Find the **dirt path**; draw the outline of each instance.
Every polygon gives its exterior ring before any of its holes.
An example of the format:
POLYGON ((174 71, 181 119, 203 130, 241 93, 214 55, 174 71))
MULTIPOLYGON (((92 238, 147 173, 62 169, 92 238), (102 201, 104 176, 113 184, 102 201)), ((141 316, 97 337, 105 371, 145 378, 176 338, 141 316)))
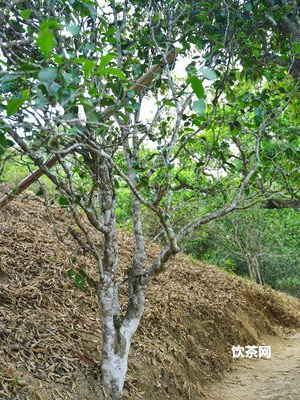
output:
POLYGON ((262 345, 271 345, 271 358, 245 359, 241 359, 235 360, 235 365, 232 371, 225 374, 221 382, 214 383, 210 389, 209 396, 215 400, 300 400, 300 332, 279 337, 270 336, 266 337, 262 340, 262 345))

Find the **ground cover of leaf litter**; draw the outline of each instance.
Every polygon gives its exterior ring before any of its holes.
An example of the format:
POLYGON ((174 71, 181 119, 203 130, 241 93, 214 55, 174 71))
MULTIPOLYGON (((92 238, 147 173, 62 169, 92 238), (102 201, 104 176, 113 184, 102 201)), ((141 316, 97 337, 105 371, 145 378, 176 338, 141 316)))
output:
MULTIPOLYGON (((0 399, 17 400, 49 400, 56 399, 93 400, 105 398, 100 382, 101 337, 97 303, 94 290, 81 291, 66 277, 66 271, 71 268, 82 268, 97 280, 97 271, 93 260, 79 248, 75 241, 68 235, 68 227, 74 225, 66 211, 57 205, 45 205, 43 199, 27 193, 13 200, 0 214, 0 399)), ((261 336, 274 335, 283 329, 300 328, 299 301, 290 297, 267 288, 261 288, 249 281, 229 275, 212 266, 193 261, 182 253, 170 261, 167 270, 152 281, 148 291, 147 306, 139 329, 132 346, 128 376, 126 382, 124 398, 152 400, 169 399, 182 400, 211 398, 207 386, 219 378, 234 365, 231 348, 233 344, 261 345, 261 336)), ((119 231, 121 277, 130 265, 133 248, 132 234, 119 231)), ((159 251, 159 246, 153 245, 150 250, 152 256, 159 251)), ((9 189, 3 185, 2 193, 9 189)))

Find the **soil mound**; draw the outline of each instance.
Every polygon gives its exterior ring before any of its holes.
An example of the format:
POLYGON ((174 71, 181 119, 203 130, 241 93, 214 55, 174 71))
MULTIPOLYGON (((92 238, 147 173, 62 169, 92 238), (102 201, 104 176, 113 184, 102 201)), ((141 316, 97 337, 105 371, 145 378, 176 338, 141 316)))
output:
MULTIPOLYGON (((67 233, 72 221, 64 209, 54 205, 47 207, 39 197, 26 194, 16 199, 0 212, 0 399, 33 399, 48 400, 52 399, 99 400, 103 393, 99 378, 100 347, 101 343, 97 303, 93 288, 83 291, 79 290, 65 274, 70 268, 82 268, 92 277, 97 278, 97 271, 92 259, 82 252, 75 241, 67 233)), ((279 326, 292 328, 300 326, 299 300, 227 274, 217 268, 193 261, 182 253, 170 262, 167 271, 154 279, 149 288, 146 311, 132 347, 125 398, 150 400, 171 399, 177 400, 205 398, 204 383, 215 378, 222 372, 231 368, 232 361, 232 344, 259 344, 259 335, 275 334, 279 326)), ((133 248, 133 239, 130 233, 119 232, 120 258, 124 271, 129 267, 133 248)), ((159 248, 154 245, 151 250, 155 254, 159 248)))

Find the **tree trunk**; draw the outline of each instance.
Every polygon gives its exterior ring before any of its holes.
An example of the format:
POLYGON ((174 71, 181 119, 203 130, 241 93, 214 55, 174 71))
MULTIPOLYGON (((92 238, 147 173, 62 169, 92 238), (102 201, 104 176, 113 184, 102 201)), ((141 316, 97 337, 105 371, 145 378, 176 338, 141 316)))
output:
POLYGON ((112 283, 105 287, 101 288, 98 295, 101 306, 102 338, 103 338, 102 352, 102 382, 106 392, 111 400, 121 400, 124 386, 125 379, 128 367, 128 359, 132 338, 138 327, 144 308, 144 291, 142 288, 142 295, 139 300, 134 309, 130 306, 123 321, 119 327, 114 308, 116 286, 112 283))
POLYGON ((101 305, 102 336, 103 340, 102 349, 102 381, 107 395, 113 400, 118 400, 122 398, 122 394, 127 368, 129 347, 128 343, 124 339, 121 346, 121 338, 115 326, 114 320, 113 301, 114 303, 113 285, 105 290, 101 291, 100 297, 101 305))
POLYGON ((256 257, 251 258, 253 259, 248 259, 247 262, 249 274, 252 280, 257 283, 262 285, 263 283, 259 262, 256 257))
POLYGON ((248 260, 247 262, 249 274, 251 279, 254 281, 256 281, 256 276, 255 271, 252 264, 251 260, 248 260))
POLYGON ((258 283, 261 285, 263 285, 264 282, 263 281, 261 271, 260 264, 256 256, 253 261, 254 261, 255 265, 256 281, 258 283))

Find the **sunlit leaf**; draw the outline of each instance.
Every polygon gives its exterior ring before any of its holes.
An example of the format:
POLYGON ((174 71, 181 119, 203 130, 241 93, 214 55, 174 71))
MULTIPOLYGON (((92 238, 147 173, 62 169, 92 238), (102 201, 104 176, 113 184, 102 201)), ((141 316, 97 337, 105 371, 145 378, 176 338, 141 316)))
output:
POLYGON ((67 25, 66 28, 66 30, 74 36, 77 36, 80 32, 80 25, 67 25))
POLYGON ((124 72, 117 68, 111 67, 107 68, 105 70, 99 71, 99 75, 102 76, 112 75, 118 77, 122 80, 125 80, 126 78, 126 74, 125 76, 124 72))
POLYGON ((209 68, 206 68, 202 67, 204 68, 200 68, 200 72, 202 73, 203 77, 209 80, 213 80, 216 79, 217 75, 215 71, 213 69, 209 68))
POLYGON ((192 88, 194 92, 198 98, 199 99, 203 99, 205 96, 204 88, 202 82, 198 77, 194 75, 195 76, 191 76, 188 80, 191 84, 192 88))
POLYGON ((260 53, 261 52, 257 49, 253 49, 252 52, 255 57, 259 57, 260 53))
POLYGON ((19 109, 23 103, 24 101, 25 100, 20 98, 16 98, 14 99, 9 101, 6 107, 7 116, 11 116, 15 114, 19 109))
POLYGON ((25 20, 29 18, 32 12, 32 10, 26 9, 27 10, 22 10, 21 14, 23 19, 25 20))
POLYGON ((101 69, 105 67, 110 61, 116 57, 116 53, 109 53, 105 55, 100 58, 100 62, 99 69, 101 69))
POLYGON ((50 56, 56 44, 53 34, 49 28, 45 28, 41 30, 40 31, 38 35, 37 44, 41 51, 45 56, 47 59, 50 56))
POLYGON ((84 77, 86 78, 88 77, 95 66, 96 64, 96 62, 91 60, 86 60, 83 65, 82 68, 82 69, 84 73, 84 77))
POLYGON ((203 99, 199 99, 201 100, 198 100, 193 103, 193 107, 197 112, 199 115, 203 115, 205 113, 206 107, 205 100, 203 99))

